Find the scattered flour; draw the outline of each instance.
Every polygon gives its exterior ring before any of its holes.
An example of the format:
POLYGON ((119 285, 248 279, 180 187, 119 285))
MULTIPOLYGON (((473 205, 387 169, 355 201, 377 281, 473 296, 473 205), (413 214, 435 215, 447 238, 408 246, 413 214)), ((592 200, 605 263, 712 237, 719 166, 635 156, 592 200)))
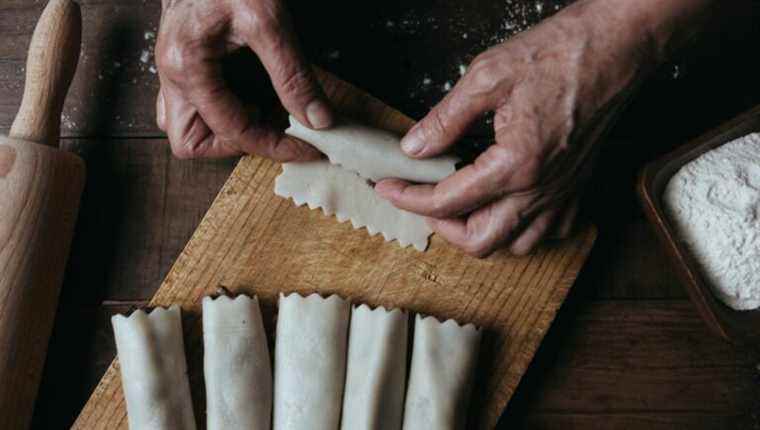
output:
POLYGON ((668 214, 702 270, 703 274, 717 296, 730 307, 739 310, 748 310, 760 307, 760 133, 754 133, 721 146, 705 154, 684 166, 670 181, 665 192, 665 204, 668 214))
POLYGON ((152 54, 149 50, 145 49, 141 52, 140 59, 140 61, 143 63, 147 63, 151 60, 152 54))
POLYGON ((447 56, 441 66, 429 71, 413 80, 413 86, 409 88, 409 97, 416 98, 422 103, 432 102, 450 90, 453 85, 466 71, 467 67, 474 57, 493 46, 500 44, 516 34, 527 30, 572 2, 571 0, 500 0, 483 12, 473 13, 471 6, 465 3, 452 7, 446 17, 429 16, 428 12, 413 7, 394 16, 378 22, 378 26, 384 31, 396 37, 405 39, 428 38, 433 35, 437 38, 454 41, 461 38, 465 50, 457 49, 458 55, 447 56))

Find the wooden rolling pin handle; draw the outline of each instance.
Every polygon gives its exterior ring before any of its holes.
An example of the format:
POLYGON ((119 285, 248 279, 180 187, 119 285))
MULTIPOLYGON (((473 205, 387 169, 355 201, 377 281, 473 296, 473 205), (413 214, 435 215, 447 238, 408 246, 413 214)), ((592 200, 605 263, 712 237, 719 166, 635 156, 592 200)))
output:
POLYGON ((57 147, 60 131, 60 119, 64 101, 76 69, 79 57, 81 41, 81 14, 79 6, 71 0, 50 0, 39 20, 31 40, 27 62, 25 88, 20 108, 10 130, 10 137, 57 147))

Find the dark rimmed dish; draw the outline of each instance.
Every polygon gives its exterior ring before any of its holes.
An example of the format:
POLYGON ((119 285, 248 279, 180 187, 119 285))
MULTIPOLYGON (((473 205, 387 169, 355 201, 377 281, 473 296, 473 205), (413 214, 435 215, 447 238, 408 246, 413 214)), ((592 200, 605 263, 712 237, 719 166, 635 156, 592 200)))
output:
POLYGON ((727 340, 739 343, 760 339, 760 310, 736 311, 721 302, 715 295, 702 275, 698 265, 692 256, 685 243, 679 240, 677 231, 665 212, 662 198, 667 184, 674 174, 684 165, 705 153, 733 140, 754 132, 760 131, 760 105, 653 162, 645 166, 640 173, 637 185, 637 190, 645 212, 667 254, 671 260, 678 276, 685 285, 689 295, 700 314, 712 331, 727 340))

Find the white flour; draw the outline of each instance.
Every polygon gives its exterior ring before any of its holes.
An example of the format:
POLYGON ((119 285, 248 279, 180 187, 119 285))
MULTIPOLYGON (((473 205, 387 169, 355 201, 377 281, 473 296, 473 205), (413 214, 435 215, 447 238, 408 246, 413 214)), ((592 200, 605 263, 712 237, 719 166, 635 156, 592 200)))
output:
POLYGON ((754 133, 716 148, 684 166, 671 180, 665 191, 665 206, 680 235, 701 267, 703 275, 717 296, 730 307, 739 310, 748 310, 760 307, 760 133, 754 133))

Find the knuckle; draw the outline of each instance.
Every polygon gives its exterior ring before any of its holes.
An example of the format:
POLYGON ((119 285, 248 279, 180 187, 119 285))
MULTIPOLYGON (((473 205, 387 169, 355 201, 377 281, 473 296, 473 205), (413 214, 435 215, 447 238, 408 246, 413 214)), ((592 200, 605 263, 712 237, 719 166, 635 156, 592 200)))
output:
POLYGON ((177 145, 173 144, 171 146, 171 150, 174 157, 181 160, 185 160, 195 158, 196 156, 195 152, 191 146, 185 144, 181 144, 177 145))
POLYGON ((476 241, 474 242, 466 243, 464 247, 465 252, 474 257, 479 258, 486 258, 491 252, 490 245, 481 241, 476 241))
POLYGON ((190 134, 184 135, 178 135, 175 128, 174 130, 170 130, 169 137, 171 151, 174 157, 178 159, 184 160, 198 158, 202 156, 200 149, 202 145, 202 141, 198 136, 191 132, 190 134))
POLYGON ((254 40, 270 40, 277 37, 282 31, 285 20, 285 11, 278 1, 266 8, 253 7, 237 14, 237 20, 241 21, 243 26, 254 40))
POLYGON ((302 68, 297 68, 285 67, 281 73, 280 87, 283 94, 291 96, 307 94, 311 91, 312 85, 311 77, 308 71, 302 68))
POLYGON ((451 214, 449 202, 440 195, 442 194, 434 193, 431 201, 430 216, 441 219, 447 217, 451 214))
POLYGON ((422 128, 423 134, 426 139, 434 139, 445 134, 446 126, 447 122, 443 113, 440 108, 435 108, 428 117, 427 121, 424 122, 422 128))
POLYGON ((281 26, 277 20, 270 16, 265 16, 255 15, 250 20, 251 24, 250 29, 252 36, 256 39, 271 39, 277 37, 280 31, 281 26))
POLYGON ((467 74, 469 82, 478 92, 488 93, 496 89, 499 83, 500 76, 502 73, 498 58, 496 58, 488 52, 480 55, 472 62, 467 74))
POLYGON ((165 42, 158 44, 156 52, 156 63, 158 70, 164 73, 169 77, 173 79, 179 79, 199 63, 198 48, 194 47, 192 43, 172 38, 165 42))
POLYGON ((493 251, 493 244, 482 235, 472 233, 468 233, 464 241, 461 245, 462 249, 468 254, 477 258, 485 258, 493 251))
POLYGON ((527 186, 537 184, 542 175, 543 165, 543 158, 534 151, 521 144, 509 145, 500 145, 498 144, 491 147, 483 157, 484 166, 492 171, 498 171, 503 173, 505 179, 511 182, 516 181, 523 186, 527 186))
POLYGON ((533 249, 533 245, 531 244, 515 244, 517 245, 513 245, 510 249, 510 251, 513 255, 520 256, 525 256, 531 253, 533 249))

